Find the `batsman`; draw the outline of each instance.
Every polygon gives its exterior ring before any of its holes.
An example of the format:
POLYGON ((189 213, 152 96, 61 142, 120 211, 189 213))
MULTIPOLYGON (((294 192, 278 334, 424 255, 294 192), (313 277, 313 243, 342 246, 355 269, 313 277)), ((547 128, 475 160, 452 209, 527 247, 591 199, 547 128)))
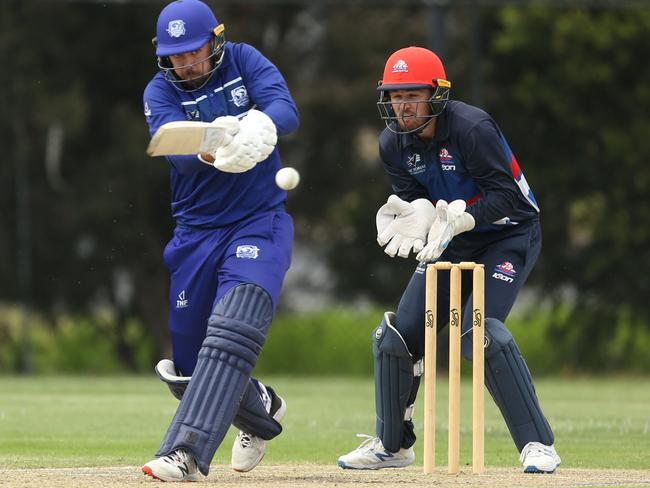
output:
MULTIPOLYGON (((391 181, 393 193, 376 214, 377 240, 389 256, 407 258, 412 252, 419 262, 400 300, 396 313, 388 312, 372 335, 375 371, 376 436, 370 436, 356 449, 338 459, 338 466, 348 469, 376 469, 407 466, 413 462, 415 440, 413 411, 420 380, 424 350, 425 264, 437 260, 455 262, 472 261, 485 266, 485 385, 502 414, 518 451, 525 473, 553 473, 561 462, 554 447, 554 435, 537 398, 531 375, 514 338, 504 323, 541 250, 541 235, 539 207, 515 157, 497 123, 484 110, 449 98, 451 85, 439 56, 422 47, 408 47, 395 52, 388 58, 379 87, 378 109, 386 125, 379 139, 380 158, 391 181)), ((462 355, 472 361, 472 282, 463 281, 462 355)), ((443 328, 448 322, 449 298, 449 271, 441 271, 438 284, 437 324, 443 328)))
POLYGON ((231 424, 240 429, 232 449, 232 469, 247 472, 259 464, 266 450, 266 442, 280 434, 287 403, 272 388, 251 377, 266 338, 291 259, 294 223, 284 208, 287 195, 273 180, 281 165, 276 138, 296 130, 299 122, 297 108, 279 70, 253 46, 225 41, 225 29, 208 6, 199 0, 177 0, 164 7, 158 18, 154 42, 159 71, 144 89, 144 113, 152 135, 165 123, 175 121, 206 121, 224 129, 227 137, 203 153, 168 156, 171 184, 171 211, 177 227, 162 256, 171 276, 169 294, 173 360, 162 360, 155 369, 181 402, 155 456, 141 468, 146 475, 164 481, 194 481, 208 474, 211 461, 231 424))

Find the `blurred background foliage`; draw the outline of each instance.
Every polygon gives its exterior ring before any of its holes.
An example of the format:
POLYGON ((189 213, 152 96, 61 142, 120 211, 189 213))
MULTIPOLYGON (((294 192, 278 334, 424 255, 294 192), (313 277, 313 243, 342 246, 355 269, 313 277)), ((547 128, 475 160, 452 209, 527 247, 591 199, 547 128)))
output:
MULTIPOLYGON (((370 333, 385 309, 394 309, 416 262, 386 257, 375 242, 374 214, 391 190, 378 158, 376 139, 383 127, 376 110, 376 85, 388 54, 407 45, 429 46, 441 54, 453 85, 451 97, 481 106, 496 118, 514 150, 542 208, 544 249, 510 325, 535 373, 649 372, 650 310, 647 300, 650 289, 650 118, 650 2, 415 2, 209 1, 231 40, 252 43, 281 68, 301 112, 301 129, 279 142, 285 164, 299 168, 303 183, 289 195, 288 207, 296 221, 296 248, 281 307, 259 367, 261 372, 370 374, 370 333)), ((6 153, 0 171, 0 363, 2 371, 77 372, 147 371, 170 349, 167 329, 167 276, 161 252, 171 233, 168 169, 163 159, 149 159, 143 151, 149 139, 140 95, 156 68, 151 42, 157 15, 165 1, 66 1, 8 0, 0 4, 1 102, 6 115, 0 122, 0 142, 6 153)))

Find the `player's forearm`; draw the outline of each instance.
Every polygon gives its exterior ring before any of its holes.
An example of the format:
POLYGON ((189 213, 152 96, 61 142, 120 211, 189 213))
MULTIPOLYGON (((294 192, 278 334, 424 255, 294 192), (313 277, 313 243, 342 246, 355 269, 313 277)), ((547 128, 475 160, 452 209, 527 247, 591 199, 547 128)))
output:
POLYGON ((490 224, 500 220, 506 217, 511 217, 515 212, 518 206, 519 199, 515 189, 507 187, 485 193, 483 197, 468 207, 466 211, 475 219, 476 225, 490 224))
POLYGON ((276 100, 264 108, 262 111, 270 117, 276 126, 278 135, 281 136, 286 135, 296 130, 299 125, 299 117, 297 109, 295 105, 291 99, 285 99, 281 98, 276 100))

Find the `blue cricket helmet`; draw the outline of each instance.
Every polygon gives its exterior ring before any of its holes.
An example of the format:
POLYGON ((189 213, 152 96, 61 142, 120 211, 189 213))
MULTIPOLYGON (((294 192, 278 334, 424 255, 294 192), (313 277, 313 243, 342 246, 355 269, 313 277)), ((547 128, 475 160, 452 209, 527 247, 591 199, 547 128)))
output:
POLYGON ((161 12, 158 18, 156 33, 156 55, 161 57, 193 51, 197 50, 213 38, 215 29, 219 23, 211 8, 200 0, 176 0, 165 7, 161 12))

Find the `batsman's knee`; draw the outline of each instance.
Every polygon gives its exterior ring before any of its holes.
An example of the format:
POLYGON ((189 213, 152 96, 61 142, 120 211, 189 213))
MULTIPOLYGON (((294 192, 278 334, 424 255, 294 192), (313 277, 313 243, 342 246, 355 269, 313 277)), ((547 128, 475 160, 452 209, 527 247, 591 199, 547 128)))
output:
POLYGON ((250 364, 245 369, 250 370, 255 364, 264 343, 268 329, 273 317, 273 306, 269 294, 259 286, 252 284, 243 284, 233 288, 216 304, 208 321, 207 335, 203 343, 203 349, 200 354, 205 354, 205 348, 235 355, 240 360, 250 364))

